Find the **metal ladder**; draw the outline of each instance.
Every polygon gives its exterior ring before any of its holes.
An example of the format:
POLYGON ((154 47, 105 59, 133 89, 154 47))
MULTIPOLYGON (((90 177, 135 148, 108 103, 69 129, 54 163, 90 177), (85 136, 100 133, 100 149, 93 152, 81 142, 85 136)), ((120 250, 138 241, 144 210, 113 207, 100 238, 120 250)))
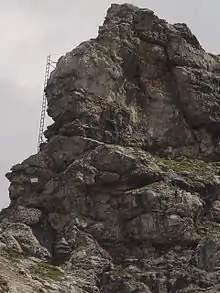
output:
POLYGON ((39 134, 38 137, 37 152, 41 151, 40 150, 40 146, 44 141, 44 125, 45 121, 46 109, 47 104, 45 90, 49 76, 50 72, 50 67, 52 62, 51 59, 51 55, 48 55, 47 58, 46 63, 45 78, 44 83, 43 96, 41 109, 40 118, 39 134))

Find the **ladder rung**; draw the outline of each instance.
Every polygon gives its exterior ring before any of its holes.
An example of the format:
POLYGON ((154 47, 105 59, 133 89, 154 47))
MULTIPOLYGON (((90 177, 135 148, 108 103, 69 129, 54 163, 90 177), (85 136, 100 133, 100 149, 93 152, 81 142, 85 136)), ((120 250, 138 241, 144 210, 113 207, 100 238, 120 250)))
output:
MULTIPOLYGON (((38 141, 38 145, 37 149, 39 152, 40 144, 45 140, 43 139, 44 133, 43 135, 44 130, 44 126, 46 110, 47 105, 46 100, 45 89, 47 85, 48 78, 49 78, 51 62, 51 56, 49 55, 48 54, 46 64, 45 77, 44 84, 43 97, 42 101, 40 117, 38 141)), ((53 61, 53 63, 57 63, 55 62, 53 61)))

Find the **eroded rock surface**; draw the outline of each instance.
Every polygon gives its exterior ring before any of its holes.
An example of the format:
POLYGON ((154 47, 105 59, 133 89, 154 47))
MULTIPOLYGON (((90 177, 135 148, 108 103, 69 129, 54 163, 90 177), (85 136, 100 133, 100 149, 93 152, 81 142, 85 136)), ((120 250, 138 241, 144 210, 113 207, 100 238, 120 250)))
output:
POLYGON ((59 59, 56 69, 51 73, 46 90, 49 114, 55 122, 46 131, 47 142, 41 146, 41 151, 13 167, 6 175, 10 182, 9 191, 11 203, 0 215, 0 292, 122 293, 216 293, 220 291, 220 165, 218 161, 220 120, 219 111, 220 104, 218 87, 220 64, 219 56, 206 53, 197 39, 186 25, 180 23, 172 25, 161 19, 148 9, 140 9, 129 4, 121 5, 113 4, 109 9, 104 23, 99 29, 98 37, 82 44, 59 59))
POLYGON ((131 5, 112 5, 103 24, 99 29, 99 34, 97 38, 83 43, 71 52, 60 58, 56 68, 51 75, 46 91, 48 99, 48 113, 56 122, 45 132, 49 140, 56 134, 61 134, 67 136, 78 135, 92 138, 108 143, 129 146, 138 146, 148 151, 165 154, 170 147, 175 155, 199 156, 204 157, 217 157, 219 152, 219 132, 220 128, 219 103, 219 57, 206 53, 201 47, 199 42, 186 25, 182 24, 171 25, 155 16, 152 11, 136 8, 131 5))

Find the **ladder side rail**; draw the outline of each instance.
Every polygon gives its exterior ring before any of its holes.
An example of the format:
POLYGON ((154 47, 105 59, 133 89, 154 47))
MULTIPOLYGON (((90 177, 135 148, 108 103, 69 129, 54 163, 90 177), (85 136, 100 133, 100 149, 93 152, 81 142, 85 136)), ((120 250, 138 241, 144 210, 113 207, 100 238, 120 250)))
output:
POLYGON ((41 108, 40 121, 39 131, 38 140, 38 146, 37 150, 39 151, 40 147, 40 145, 43 141, 43 134, 45 118, 46 110, 46 97, 45 90, 49 76, 50 66, 51 55, 47 56, 46 69, 45 74, 44 87, 43 92, 43 96, 41 108))

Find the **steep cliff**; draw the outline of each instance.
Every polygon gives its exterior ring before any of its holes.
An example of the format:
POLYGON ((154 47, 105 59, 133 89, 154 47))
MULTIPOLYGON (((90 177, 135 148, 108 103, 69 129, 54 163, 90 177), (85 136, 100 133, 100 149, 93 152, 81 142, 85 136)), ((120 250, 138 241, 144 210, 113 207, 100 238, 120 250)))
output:
POLYGON ((46 90, 48 113, 55 121, 46 131, 47 143, 41 145, 41 151, 13 167, 6 175, 10 182, 9 193, 11 204, 0 213, 0 292, 127 293, 197 293, 202 292, 215 293, 220 292, 220 165, 219 159, 220 145, 220 108, 219 89, 220 57, 205 52, 197 39, 185 24, 169 24, 155 15, 152 11, 127 4, 121 5, 113 4, 109 9, 103 25, 99 29, 98 37, 85 42, 59 59, 56 69, 52 72, 46 90))

